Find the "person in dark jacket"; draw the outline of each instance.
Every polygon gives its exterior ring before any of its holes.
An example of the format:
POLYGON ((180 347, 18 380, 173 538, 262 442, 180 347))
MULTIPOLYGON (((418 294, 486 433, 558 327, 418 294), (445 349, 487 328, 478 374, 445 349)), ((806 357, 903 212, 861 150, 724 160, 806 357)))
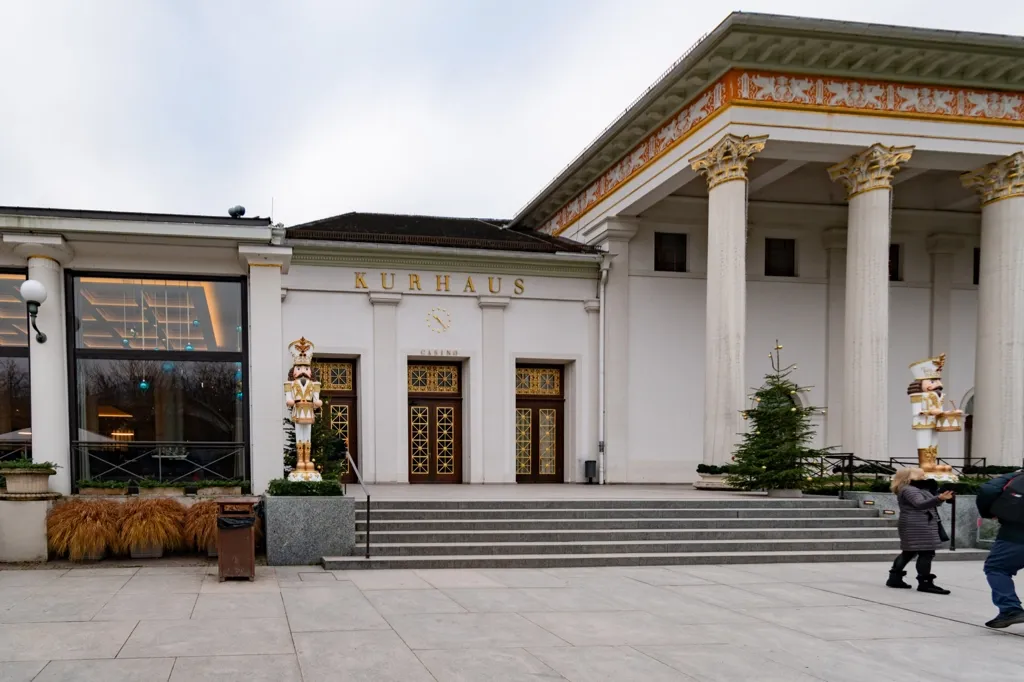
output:
MULTIPOLYGON (((987 627, 1001 629, 1011 625, 1024 623, 1024 610, 1016 593, 1013 578, 1020 570, 1024 569, 1024 525, 1000 519, 1000 526, 997 538, 991 549, 984 566, 984 570, 992 592, 993 603, 999 610, 998 616, 986 624, 987 627)), ((998 477, 986 483, 980 488, 977 498, 977 507, 982 518, 992 518, 992 506, 1012 479, 1024 474, 1024 470, 998 477)))
POLYGON ((894 560, 886 586, 893 588, 911 589, 911 585, 903 581, 906 566, 916 557, 918 592, 947 595, 951 592, 935 585, 935 575, 931 572, 935 551, 943 545, 939 532, 938 507, 953 496, 953 492, 945 491, 936 496, 928 489, 933 482, 925 480, 925 472, 919 468, 904 468, 897 472, 892 479, 891 489, 897 496, 900 512, 898 527, 902 553, 894 560))

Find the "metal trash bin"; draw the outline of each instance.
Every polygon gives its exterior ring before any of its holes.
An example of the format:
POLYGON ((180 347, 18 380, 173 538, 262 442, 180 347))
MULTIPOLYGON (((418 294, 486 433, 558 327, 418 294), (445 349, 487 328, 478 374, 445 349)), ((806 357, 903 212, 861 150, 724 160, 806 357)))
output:
POLYGON ((217 538, 218 558, 218 577, 221 582, 229 578, 245 578, 253 582, 255 578, 255 534, 256 514, 255 507, 259 498, 218 498, 217 538))
POLYGON ((594 479, 597 478, 597 460, 584 460, 585 468, 584 477, 587 479, 588 483, 594 483, 594 479))

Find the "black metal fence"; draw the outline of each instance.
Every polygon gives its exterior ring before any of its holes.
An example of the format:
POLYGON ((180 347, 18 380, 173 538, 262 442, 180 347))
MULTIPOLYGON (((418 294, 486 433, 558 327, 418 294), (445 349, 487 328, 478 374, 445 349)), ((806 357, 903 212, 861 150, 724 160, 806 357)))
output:
POLYGON ((0 444, 0 460, 9 460, 32 459, 32 445, 30 440, 25 441, 8 441, 0 444))
POLYGON ((72 443, 72 455, 76 468, 75 475, 79 480, 126 481, 149 479, 178 484, 208 480, 247 479, 247 451, 244 443, 186 442, 98 442, 78 441, 72 443))

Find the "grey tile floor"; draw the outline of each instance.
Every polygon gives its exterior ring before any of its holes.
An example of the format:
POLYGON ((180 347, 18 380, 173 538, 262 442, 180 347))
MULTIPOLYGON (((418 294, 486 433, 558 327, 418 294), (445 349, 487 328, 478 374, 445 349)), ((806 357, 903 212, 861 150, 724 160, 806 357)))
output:
POLYGON ((325 572, 315 567, 260 568, 257 581, 219 583, 206 567, 90 568, 0 571, 0 682, 86 681, 109 682, 288 682, 330 680, 472 682, 561 680, 582 681, 816 682, 1019 681, 1024 660, 1024 628, 998 634, 979 626, 993 614, 978 562, 937 563, 941 583, 955 592, 949 598, 882 588, 887 566, 876 564, 837 564, 561 569, 325 572))

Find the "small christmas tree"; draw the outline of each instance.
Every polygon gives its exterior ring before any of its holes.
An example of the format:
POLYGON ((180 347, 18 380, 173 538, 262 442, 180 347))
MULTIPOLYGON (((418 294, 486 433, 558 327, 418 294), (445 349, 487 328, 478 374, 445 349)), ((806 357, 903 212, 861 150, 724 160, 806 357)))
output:
POLYGON ((743 412, 743 418, 752 422, 733 458, 734 462, 727 480, 730 485, 741 490, 800 490, 812 484, 809 472, 815 469, 814 460, 829 453, 831 448, 815 449, 808 446, 816 434, 810 425, 810 416, 814 411, 825 412, 821 408, 803 407, 796 397, 798 393, 808 391, 810 387, 801 387, 788 379, 789 375, 796 369, 796 365, 782 367, 780 351, 782 347, 777 340, 774 352, 769 354, 773 371, 765 375, 765 382, 753 395, 754 407, 743 412))
MULTIPOLYGON (((324 398, 322 407, 316 410, 316 419, 311 428, 311 448, 314 465, 325 479, 335 480, 348 469, 345 466, 347 450, 345 440, 337 431, 332 428, 326 415, 330 415, 329 400, 324 398)), ((294 424, 288 419, 284 419, 285 442, 284 453, 285 472, 291 471, 297 464, 294 424)))

